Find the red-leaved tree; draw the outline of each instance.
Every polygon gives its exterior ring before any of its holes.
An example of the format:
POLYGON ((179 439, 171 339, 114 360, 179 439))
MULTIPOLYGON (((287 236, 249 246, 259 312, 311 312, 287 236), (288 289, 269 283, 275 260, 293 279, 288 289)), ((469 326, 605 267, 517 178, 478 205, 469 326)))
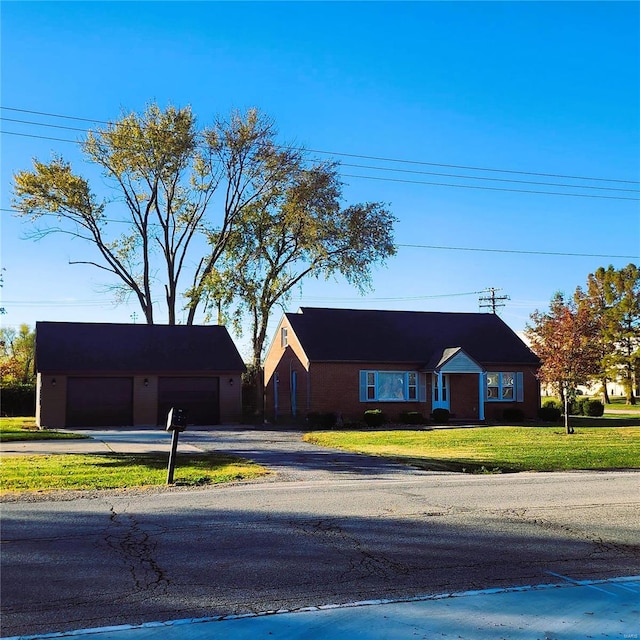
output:
POLYGON ((592 314, 582 305, 577 305, 573 300, 565 301, 563 294, 559 292, 552 298, 548 312, 542 313, 537 310, 531 314, 532 325, 527 325, 526 334, 535 353, 540 357, 542 364, 539 375, 541 382, 551 385, 564 401, 565 430, 567 434, 574 433, 569 423, 569 400, 578 384, 583 384, 591 377, 598 373, 601 357, 597 341, 598 327, 592 314))

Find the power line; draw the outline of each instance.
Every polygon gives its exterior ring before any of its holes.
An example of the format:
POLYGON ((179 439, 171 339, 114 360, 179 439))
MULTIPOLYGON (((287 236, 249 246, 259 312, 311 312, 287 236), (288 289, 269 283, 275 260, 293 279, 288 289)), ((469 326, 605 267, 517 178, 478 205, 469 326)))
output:
POLYGON ((569 175, 526 171, 461 165, 401 159, 346 153, 307 149, 308 152, 334 155, 339 156, 359 158, 371 160, 431 166, 478 171, 494 172, 545 177, 553 177, 557 178, 581 180, 625 183, 630 184, 640 184, 640 181, 608 178, 569 175))
POLYGON ((0 120, 8 122, 38 126, 68 130, 77 131, 87 134, 89 130, 85 128, 68 126, 37 122, 34 121, 9 118, 2 116, 1 115, 0 120))
MULTIPOLYGON (((498 253, 528 255, 536 255, 566 257, 583 257, 598 258, 621 259, 638 259, 640 256, 634 255, 597 254, 583 253, 555 252, 548 251, 490 248, 449 246, 418 244, 409 244, 399 243, 395 247, 402 248, 409 248, 435 250, 498 253)), ((102 221, 118 224, 130 224, 128 221, 115 219, 103 218, 102 221)), ((20 210, 9 208, 0 208, 0 211, 10 213, 20 213, 20 210)), ((51 216, 58 217, 54 213, 47 213, 42 216, 51 216)), ((150 226, 160 226, 156 223, 150 223, 150 226)), ((475 294, 480 292, 470 292, 470 294, 475 294)), ((467 293, 458 295, 469 295, 467 293)))
POLYGON ((67 119, 102 124, 114 124, 109 121, 99 120, 75 116, 66 115, 19 108, 3 106, 0 106, 0 109, 24 113, 67 119))
POLYGON ((427 249, 461 251, 499 253, 531 255, 541 255, 567 257, 582 257, 605 258, 632 259, 638 259, 640 256, 636 255, 619 255, 597 254, 580 253, 558 252, 543 251, 503 249, 464 247, 459 247, 413 244, 398 244, 397 247, 427 249))
MULTIPOLYGON (((349 163, 340 163, 340 167, 348 167, 378 171, 392 171, 390 172, 446 177, 507 183, 527 184, 545 186, 577 188, 595 190, 640 193, 638 189, 615 187, 608 187, 589 185, 579 185, 564 183, 523 180, 512 178, 504 178, 481 176, 467 175, 456 173, 446 173, 413 169, 405 169, 394 167, 386 167, 349 163)), ((10 122, 82 132, 87 135, 88 130, 84 128, 43 123, 0 116, 0 120, 10 122)), ((79 142, 55 138, 45 138, 76 143, 79 142)), ((13 132, 5 132, 14 135, 27 135, 21 133, 13 132)))
MULTIPOLYGON (((517 193, 524 193, 542 195, 547 195, 601 199, 635 201, 640 201, 640 198, 620 196, 610 196, 594 194, 584 194, 535 190, 505 188, 476 185, 469 185, 412 180, 374 176, 368 176, 348 174, 341 174, 345 177, 350 177, 360 179, 365 179, 403 183, 456 188, 476 189, 483 190, 517 193)), ((582 188, 578 184, 573 188, 582 188)))
MULTIPOLYGON (((640 198, 624 196, 614 196, 594 194, 588 194, 572 193, 556 191, 546 191, 531 189, 520 189, 501 187, 494 187, 479 185, 470 185, 450 183, 403 179, 380 176, 372 176, 348 174, 343 173, 342 176, 345 177, 410 184, 415 184, 453 188, 457 188, 494 191, 516 193, 525 193, 539 195, 547 195, 569 197, 631 201, 640 201, 640 198)), ((4 130, 2 134, 12 135, 47 140, 64 142, 74 144, 82 144, 78 141, 46 136, 8 131, 4 130)), ((598 188, 579 185, 573 185, 572 188, 580 189, 583 188, 598 188)), ((469 176, 465 176, 462 178, 471 179, 488 179, 469 176)))
POLYGON ((370 169, 380 171, 392 171, 398 173, 404 173, 445 177, 450 177, 477 180, 512 183, 575 188, 640 193, 640 190, 636 189, 615 187, 605 187, 586 185, 577 185, 561 183, 521 180, 508 178, 500 178, 457 174, 394 168, 390 167, 374 167, 369 165, 365 165, 346 163, 341 163, 340 167, 348 167, 370 169))
POLYGON ((48 140, 63 142, 75 144, 79 144, 78 140, 72 140, 39 135, 22 133, 3 130, 0 133, 3 135, 11 135, 25 137, 48 140))
MULTIPOLYGON (((368 155, 315 149, 304 149, 300 147, 284 146, 280 148, 297 149, 315 153, 388 162, 460 169, 472 171, 481 171, 545 177, 562 178, 576 180, 611 182, 631 184, 640 184, 640 181, 588 176, 581 176, 562 174, 537 172, 507 169, 453 164, 411 160, 407 159, 368 155)), ((67 115, 10 107, 0 106, 0 109, 36 115, 74 120, 99 124, 112 125, 115 122, 67 115)))
POLYGON ((382 301, 386 302, 409 301, 425 300, 476 295, 483 291, 473 291, 471 292, 454 293, 433 295, 413 296, 387 297, 375 297, 369 296, 361 297, 344 297, 340 298, 334 297, 310 296, 301 295, 297 296, 292 296, 292 300, 325 301, 358 302, 361 301, 382 301))

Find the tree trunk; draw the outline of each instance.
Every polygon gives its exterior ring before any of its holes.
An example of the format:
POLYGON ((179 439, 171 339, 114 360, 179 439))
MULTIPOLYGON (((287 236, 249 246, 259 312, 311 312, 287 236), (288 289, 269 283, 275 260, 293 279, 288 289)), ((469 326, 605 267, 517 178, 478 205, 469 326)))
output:
POLYGON ((607 376, 602 379, 603 393, 603 403, 606 404, 611 404, 611 401, 608 392, 608 388, 607 386, 608 380, 607 376))
POLYGON ((260 416, 264 423, 266 400, 265 395, 264 372, 262 365, 262 355, 267 334, 267 325, 269 314, 262 309, 253 309, 253 329, 252 333, 253 355, 252 365, 256 372, 256 416, 260 416))
POLYGON ((632 373, 628 369, 625 373, 624 384, 625 393, 626 397, 626 405, 636 405, 636 399, 634 394, 632 373))
POLYGON ((565 430, 566 434, 573 434, 574 432, 573 428, 570 426, 569 419, 569 395, 566 389, 563 390, 564 402, 564 418, 565 430))
POLYGON ((265 403, 266 405, 264 378, 264 371, 261 364, 260 352, 256 353, 254 350, 252 365, 254 373, 255 397, 255 407, 254 414, 261 422, 265 422, 265 403))

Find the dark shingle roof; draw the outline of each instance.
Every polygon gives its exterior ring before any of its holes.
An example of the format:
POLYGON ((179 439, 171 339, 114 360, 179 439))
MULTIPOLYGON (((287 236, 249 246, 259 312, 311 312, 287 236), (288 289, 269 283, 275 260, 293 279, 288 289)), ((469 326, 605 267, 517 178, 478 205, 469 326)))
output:
POLYGON ((460 347, 470 356, 480 363, 511 363, 539 365, 539 359, 512 330, 496 315, 484 313, 453 313, 309 308, 304 306, 299 313, 285 314, 310 361, 353 362, 390 362, 415 363, 433 370, 447 348, 460 347))
POLYGON ((146 373, 185 372, 245 371, 245 366, 225 327, 219 326, 202 326, 87 323, 37 322, 36 327, 36 366, 38 371, 45 373, 49 371, 76 373, 101 372, 142 372, 146 373))

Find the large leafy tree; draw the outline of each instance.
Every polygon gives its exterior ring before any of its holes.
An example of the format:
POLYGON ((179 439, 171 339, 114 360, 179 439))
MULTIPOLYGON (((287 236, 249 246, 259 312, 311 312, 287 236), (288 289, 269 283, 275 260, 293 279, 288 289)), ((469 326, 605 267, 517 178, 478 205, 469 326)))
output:
MULTIPOLYGON (((598 326, 597 340, 601 351, 601 376, 606 393, 606 382, 609 378, 622 380, 628 404, 636 404, 634 389, 640 356, 640 270, 634 263, 617 270, 611 265, 606 269, 602 267, 588 276, 586 291, 580 288, 576 289, 576 300, 590 312, 598 326)), ((605 394, 605 402, 609 398, 605 394)))
MULTIPOLYGON (((341 184, 335 164, 307 165, 298 157, 287 178, 266 192, 240 215, 222 256, 216 276, 210 283, 210 298, 216 304, 215 311, 231 310, 238 330, 247 319, 251 334, 252 357, 251 370, 259 373, 270 318, 274 307, 285 305, 294 289, 307 277, 330 278, 339 274, 363 293, 371 287, 371 268, 395 254, 393 231, 394 217, 383 204, 375 202, 343 206, 341 184)), ((257 384, 258 406, 261 398, 261 387, 257 384)))
POLYGON ((155 302, 160 295, 165 299, 169 324, 176 324, 180 309, 187 307, 187 324, 193 323, 198 310, 206 300, 208 280, 233 228, 235 217, 286 175, 291 154, 278 150, 273 141, 273 124, 255 110, 232 114, 229 119, 219 119, 209 129, 197 130, 195 118, 190 109, 169 107, 164 110, 152 103, 142 114, 129 113, 114 123, 90 133, 82 144, 85 160, 99 167, 116 194, 114 198, 98 197, 88 180, 73 170, 69 162, 59 156, 46 163, 35 159, 33 169, 18 172, 14 177, 14 204, 20 215, 30 218, 34 224, 32 235, 35 239, 57 232, 86 241, 93 249, 92 257, 73 262, 93 265, 111 275, 110 283, 119 296, 135 295, 148 323, 154 323, 155 302), (192 281, 188 288, 180 284, 184 276, 192 281), (200 234, 204 240, 200 245, 194 241, 200 234), (204 242, 205 234, 211 242, 210 247, 204 242))
POLYGON ((207 205, 217 184, 213 163, 214 148, 198 144, 195 119, 189 108, 179 109, 170 107, 163 111, 154 103, 141 115, 131 113, 103 129, 89 133, 82 145, 85 159, 99 167, 118 195, 112 200, 96 196, 88 180, 73 171, 70 163, 57 156, 47 164, 34 159, 33 170, 18 172, 14 178, 14 205, 23 216, 29 216, 35 224, 33 236, 39 238, 56 232, 84 240, 93 245, 95 257, 75 262, 90 264, 115 276, 117 293, 124 296, 134 293, 149 324, 154 322, 155 283, 159 280, 163 283, 170 324, 176 321, 177 287, 189 246, 206 211, 207 205), (162 258, 157 260, 158 249, 162 258))
POLYGON ((534 351, 540 358, 542 363, 539 375, 542 382, 550 385, 564 399, 565 433, 574 433, 569 421, 569 401, 577 386, 584 383, 599 371, 601 353, 597 343, 598 326, 593 316, 585 306, 577 304, 574 299, 566 301, 559 291, 552 299, 548 311, 544 313, 537 310, 531 314, 531 324, 527 325, 526 334, 534 351))
MULTIPOLYGON (((200 261, 193 280, 193 286, 187 293, 189 310, 188 323, 193 323, 196 309, 200 304, 209 309, 212 303, 220 304, 219 287, 214 284, 219 281, 219 270, 216 265, 226 251, 229 241, 235 246, 232 254, 236 255, 239 238, 249 242, 253 240, 237 230, 243 221, 258 204, 270 200, 290 183, 292 174, 297 170, 302 161, 301 150, 278 145, 276 140, 277 132, 273 121, 254 109, 245 114, 233 113, 229 120, 218 119, 213 129, 205 133, 206 140, 216 151, 216 158, 224 177, 225 187, 222 220, 222 224, 205 230, 210 250, 200 261), (211 299, 213 292, 219 293, 211 299)), ((222 297, 228 300, 233 293, 232 288, 228 287, 222 297)))

